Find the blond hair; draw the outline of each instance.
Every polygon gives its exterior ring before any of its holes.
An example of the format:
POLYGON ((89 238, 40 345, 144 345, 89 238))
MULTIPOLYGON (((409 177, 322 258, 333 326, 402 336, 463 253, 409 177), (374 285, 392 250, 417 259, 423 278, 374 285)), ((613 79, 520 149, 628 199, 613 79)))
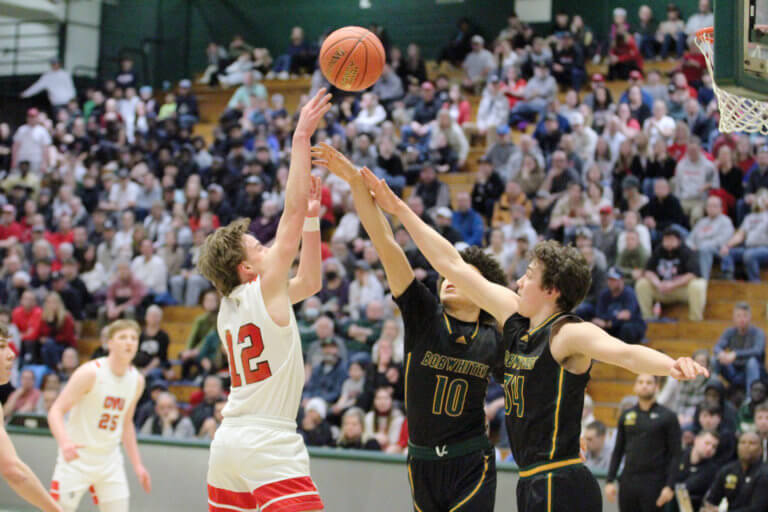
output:
POLYGON ((49 322, 55 322, 57 327, 61 327, 66 319, 68 312, 61 298, 60 294, 52 290, 47 296, 43 304, 42 316, 44 321, 49 322), (54 311, 51 311, 46 304, 51 297, 57 301, 57 305, 54 311))
POLYGON ((241 284, 237 267, 246 257, 242 238, 248 231, 250 219, 242 218, 232 222, 225 227, 221 227, 207 237, 200 251, 197 267, 200 274, 211 282, 220 293, 226 297, 237 287, 241 284))
POLYGON ((139 325, 136 321, 127 319, 121 319, 115 321, 111 323, 106 327, 106 331, 107 339, 110 340, 119 332, 125 330, 134 330, 139 337, 141 334, 141 329, 139 325))

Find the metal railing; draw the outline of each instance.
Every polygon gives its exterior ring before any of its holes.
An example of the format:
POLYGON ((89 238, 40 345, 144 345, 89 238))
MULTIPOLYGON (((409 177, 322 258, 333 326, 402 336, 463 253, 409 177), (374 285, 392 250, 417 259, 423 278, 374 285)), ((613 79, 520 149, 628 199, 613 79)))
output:
POLYGON ((0 23, 0 28, 4 27, 13 26, 13 34, 0 34, 0 53, 5 54, 13 53, 11 64, 12 75, 17 75, 19 64, 39 64, 48 62, 53 57, 59 57, 62 23, 58 21, 46 20, 18 20, 0 23), (21 27, 24 25, 34 25, 48 25, 56 28, 55 34, 58 40, 56 45, 33 46, 21 46, 22 41, 26 38, 43 37, 51 37, 53 33, 22 33, 21 27), (30 58, 19 59, 21 55, 46 51, 50 51, 51 54, 46 57, 30 58), (12 40, 12 46, 7 47, 1 42, 5 40, 12 40))

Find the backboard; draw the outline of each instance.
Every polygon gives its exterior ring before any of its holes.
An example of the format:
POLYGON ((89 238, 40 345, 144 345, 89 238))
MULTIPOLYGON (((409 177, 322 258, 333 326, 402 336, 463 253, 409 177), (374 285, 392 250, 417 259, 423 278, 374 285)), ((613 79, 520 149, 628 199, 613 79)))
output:
POLYGON ((768 0, 715 0, 714 9, 715 24, 714 29, 714 50, 713 77, 719 87, 730 93, 744 97, 762 101, 768 100, 768 0))

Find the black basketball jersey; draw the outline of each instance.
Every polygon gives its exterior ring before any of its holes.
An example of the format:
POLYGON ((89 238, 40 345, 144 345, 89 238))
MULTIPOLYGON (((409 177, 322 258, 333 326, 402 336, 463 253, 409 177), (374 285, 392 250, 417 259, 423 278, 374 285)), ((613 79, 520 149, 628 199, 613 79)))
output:
POLYGON ((495 326, 477 322, 467 323, 447 315, 437 298, 420 281, 414 280, 405 292, 395 299, 402 313, 405 329, 405 387, 406 411, 410 443, 422 446, 435 446, 460 442, 485 433, 485 418, 484 405, 489 377, 493 368, 502 357, 501 336, 495 326))
POLYGON ((589 379, 589 371, 582 375, 572 374, 562 367, 553 357, 550 350, 550 338, 553 326, 569 322, 581 322, 576 315, 557 313, 535 328, 531 329, 529 319, 517 314, 510 317, 504 325, 503 334, 506 351, 504 357, 503 380, 504 385, 506 422, 512 454, 519 467, 523 468, 551 461, 578 458, 580 454, 580 436, 582 412, 586 385, 589 379))

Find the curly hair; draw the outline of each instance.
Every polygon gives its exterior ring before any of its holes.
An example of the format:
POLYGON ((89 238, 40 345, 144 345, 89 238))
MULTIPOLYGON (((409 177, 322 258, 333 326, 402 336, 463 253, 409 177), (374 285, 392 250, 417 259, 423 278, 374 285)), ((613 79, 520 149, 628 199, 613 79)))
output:
POLYGON ((533 250, 533 258, 542 264, 541 285, 544 290, 557 290, 560 294, 556 302, 557 307, 564 312, 569 312, 584 299, 591 285, 591 272, 587 261, 578 249, 572 246, 562 246, 558 241, 548 240, 537 244, 533 250))
POLYGON ((238 265, 246 258, 242 237, 247 233, 250 223, 250 219, 240 218, 223 227, 219 228, 207 237, 201 249, 197 266, 199 273, 211 282, 220 293, 226 297, 241 283, 237 269, 238 265))
MULTIPOLYGON (((489 281, 504 286, 508 286, 508 280, 506 275, 498 261, 478 247, 476 246, 471 246, 460 252, 462 259, 467 263, 478 269, 482 276, 489 281)), ((487 312, 481 309, 480 321, 484 323, 491 323, 496 320, 487 312)), ((440 276, 437 285, 437 289, 440 290, 444 277, 440 276)))

